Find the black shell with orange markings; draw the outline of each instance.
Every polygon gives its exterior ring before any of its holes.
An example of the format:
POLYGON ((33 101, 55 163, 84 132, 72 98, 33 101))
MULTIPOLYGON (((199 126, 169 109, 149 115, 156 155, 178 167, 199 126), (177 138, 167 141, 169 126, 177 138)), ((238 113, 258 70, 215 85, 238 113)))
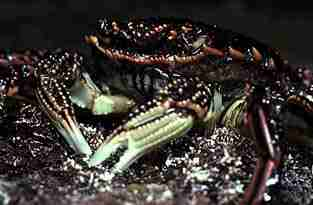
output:
POLYGON ((285 72, 290 72, 289 67, 281 57, 277 51, 262 43, 244 35, 212 25, 186 19, 168 18, 145 18, 126 21, 120 21, 106 18, 99 21, 96 32, 91 35, 97 41, 87 40, 103 55, 118 62, 146 65, 154 65, 161 69, 175 70, 186 75, 194 75, 211 80, 227 80, 231 79, 244 80, 251 79, 254 81, 261 77, 261 80, 270 80, 274 81, 280 78, 280 73, 285 72))

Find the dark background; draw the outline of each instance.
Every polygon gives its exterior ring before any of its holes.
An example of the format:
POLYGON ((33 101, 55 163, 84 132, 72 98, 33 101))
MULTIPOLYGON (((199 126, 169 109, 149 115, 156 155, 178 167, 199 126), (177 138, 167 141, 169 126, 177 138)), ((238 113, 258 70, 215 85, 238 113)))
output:
POLYGON ((13 0, 0 0, 0 23, 1 27, 0 36, 0 48, 22 48, 33 47, 37 48, 68 47, 80 47, 83 35, 90 30, 92 25, 98 18, 106 16, 114 16, 123 18, 137 16, 162 16, 189 17, 209 23, 215 23, 227 28, 240 32, 253 37, 270 45, 281 50, 283 56, 289 59, 290 63, 303 64, 311 64, 313 60, 312 56, 313 16, 313 7, 309 5, 311 1, 300 0, 288 2, 281 0, 272 1, 268 0, 253 1, 245 0, 238 1, 230 0, 217 1, 191 0, 187 1, 177 0, 168 1, 142 0, 133 1, 119 0, 105 0, 99 1, 89 0, 59 0, 55 1, 41 0, 25 0, 21 1, 13 0))

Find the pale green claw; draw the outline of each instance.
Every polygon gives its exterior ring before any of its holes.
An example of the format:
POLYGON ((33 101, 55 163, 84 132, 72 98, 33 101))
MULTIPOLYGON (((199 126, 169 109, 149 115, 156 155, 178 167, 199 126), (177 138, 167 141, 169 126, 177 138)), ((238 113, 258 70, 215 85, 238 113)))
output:
POLYGON ((103 93, 93 82, 90 77, 88 73, 82 73, 83 79, 80 79, 75 82, 70 91, 71 95, 70 96, 72 102, 80 107, 90 109, 94 115, 104 115, 112 113, 121 113, 129 111, 130 108, 134 106, 134 101, 124 96, 116 95, 110 95, 110 93, 103 93))
POLYGON ((79 128, 78 124, 74 118, 69 118, 65 119, 53 120, 53 122, 55 126, 70 146, 76 153, 83 154, 90 156, 92 153, 91 149, 89 145, 82 134, 79 128))
POLYGON ((119 148, 126 147, 126 150, 112 170, 114 172, 120 172, 126 169, 135 161, 140 157, 157 147, 177 138, 182 136, 192 128, 195 119, 190 115, 183 114, 173 109, 168 110, 162 106, 156 106, 132 119, 127 123, 124 126, 122 131, 110 137, 105 143, 101 145, 88 162, 89 166, 95 166, 106 160, 118 150, 119 148))
POLYGON ((135 103, 131 100, 122 96, 112 96, 107 93, 103 93, 92 81, 90 77, 87 73, 82 73, 82 79, 78 78, 68 93, 67 87, 62 80, 44 75, 38 75, 38 86, 35 92, 40 105, 45 112, 49 117, 55 126, 70 146, 76 153, 83 154, 90 156, 92 153, 91 149, 81 132, 77 123, 72 103, 74 103, 80 107, 90 109, 96 115, 128 111, 135 103))

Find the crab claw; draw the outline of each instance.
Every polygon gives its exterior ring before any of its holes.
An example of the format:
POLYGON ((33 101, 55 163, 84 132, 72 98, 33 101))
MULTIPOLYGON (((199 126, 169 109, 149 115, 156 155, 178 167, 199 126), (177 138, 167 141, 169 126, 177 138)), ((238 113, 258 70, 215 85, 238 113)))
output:
POLYGON ((192 115, 186 113, 185 110, 173 108, 167 108, 161 104, 153 107, 131 119, 125 124, 114 132, 105 143, 101 145, 98 149, 92 156, 88 162, 89 166, 95 166, 106 160, 118 150, 121 148, 126 148, 126 150, 112 170, 113 173, 120 172, 126 169, 141 156, 147 153, 156 147, 182 136, 191 129, 194 123, 194 119, 192 115))
MULTIPOLYGON (((82 134, 78 126, 76 119, 69 115, 67 111, 64 111, 64 116, 67 116, 62 118, 58 118, 56 116, 54 121, 53 119, 53 122, 58 131, 59 131, 66 141, 75 152, 75 153, 84 154, 88 156, 90 156, 92 152, 89 145, 82 134)), ((49 118, 52 119, 52 117, 49 118)))
POLYGON ((35 75, 36 80, 35 93, 38 102, 40 106, 50 119, 53 124, 64 138, 65 140, 76 153, 83 154, 89 156, 92 152, 90 147, 81 132, 75 116, 73 105, 70 99, 69 87, 67 79, 75 78, 77 73, 77 69, 80 65, 80 59, 78 55, 71 55, 67 53, 52 53, 45 58, 39 61, 36 66, 35 75))
POLYGON ((74 85, 71 87, 70 91, 71 93, 70 98, 73 103, 82 108, 86 108, 90 110, 95 115, 104 115, 112 113, 122 113, 127 111, 135 105, 134 101, 124 96, 118 95, 110 95, 108 87, 106 91, 109 93, 103 93, 93 82, 90 77, 88 73, 84 72, 82 74, 82 78, 75 81, 74 85))
POLYGON ((63 83, 54 81, 54 89, 49 88, 49 85, 52 85, 49 81, 53 81, 55 79, 40 78, 39 83, 43 85, 38 87, 35 92, 40 105, 42 109, 47 115, 50 119, 54 125, 70 146, 75 152, 80 154, 91 155, 91 150, 87 142, 81 132, 78 124, 75 117, 73 108, 71 104, 70 99, 66 97, 63 83), (57 90, 60 92, 53 92, 53 90, 57 90))

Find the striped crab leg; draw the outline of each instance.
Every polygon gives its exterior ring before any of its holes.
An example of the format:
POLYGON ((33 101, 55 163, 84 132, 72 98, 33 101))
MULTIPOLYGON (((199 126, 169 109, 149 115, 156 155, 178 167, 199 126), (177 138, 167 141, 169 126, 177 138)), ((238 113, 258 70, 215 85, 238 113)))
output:
POLYGON ((101 91, 90 79, 89 75, 81 70, 84 66, 82 56, 74 53, 60 51, 58 52, 53 52, 48 54, 34 65, 35 69, 35 80, 36 78, 35 94, 42 109, 47 115, 72 149, 77 153, 84 154, 88 156, 92 153, 90 147, 81 132, 75 116, 75 112, 73 107, 73 103, 82 108, 90 109, 94 115, 106 114, 120 112, 126 112, 129 108, 133 106, 133 101, 123 96, 112 96, 101 91))
MULTIPOLYGON (((282 130, 279 117, 280 117, 279 113, 274 114, 270 112, 270 106, 263 103, 259 103, 258 99, 262 98, 261 88, 252 91, 251 95, 242 94, 231 100, 231 102, 226 103, 225 108, 221 113, 218 123, 219 125, 229 127, 233 129, 238 129, 242 135, 251 138, 255 140, 258 156, 256 167, 250 184, 245 191, 244 197, 239 203, 243 205, 248 204, 260 204, 263 200, 265 191, 266 191, 268 179, 272 176, 273 171, 278 167, 280 160, 280 152, 278 144, 278 139, 283 136, 282 133, 278 133, 277 130, 282 130), (272 127, 268 122, 275 122, 276 127, 272 127)), ((282 102, 276 101, 273 99, 269 98, 274 107, 282 107, 282 102)))
POLYGON ((118 150, 122 148, 126 150, 115 165, 112 172, 120 172, 126 169, 140 157, 153 149, 182 136, 186 133, 197 123, 204 123, 213 125, 209 128, 214 129, 215 121, 219 112, 222 107, 222 97, 217 85, 209 84, 205 84, 201 81, 195 78, 187 79, 181 76, 177 77, 172 72, 169 76, 168 82, 164 87, 157 91, 155 96, 147 101, 146 103, 140 104, 134 112, 130 113, 128 121, 115 130, 90 158, 89 163, 90 166, 95 166, 108 159, 118 150))
POLYGON ((4 52, 0 54, 0 66, 1 70, 0 75, 0 97, 12 97, 21 100, 40 105, 41 109, 45 112, 57 129, 72 148, 78 153, 89 155, 91 154, 91 150, 79 129, 78 124, 76 121, 73 108, 69 96, 68 88, 73 78, 72 74, 76 72, 78 67, 80 64, 78 56, 57 50, 50 52, 43 50, 24 50, 26 51, 12 52, 4 52))
POLYGON ((75 80, 79 71, 78 69, 82 66, 82 58, 77 54, 71 53, 64 51, 57 51, 53 52, 49 52, 34 65, 35 95, 40 106, 50 119, 52 123, 64 138, 69 145, 75 152, 75 153, 84 154, 88 156, 92 153, 88 144, 81 132, 77 123, 73 106, 70 97, 69 89, 75 80))
POLYGON ((248 88, 247 101, 247 110, 244 121, 245 127, 248 129, 251 136, 255 140, 258 154, 257 165, 251 182, 247 189, 243 200, 240 204, 260 204, 263 200, 263 194, 265 193, 268 179, 272 176, 274 170, 278 168, 281 158, 281 153, 282 151, 280 145, 282 138, 286 136, 282 118, 282 109, 284 103, 279 96, 272 93, 267 93, 264 87, 258 86, 252 86, 248 88))

